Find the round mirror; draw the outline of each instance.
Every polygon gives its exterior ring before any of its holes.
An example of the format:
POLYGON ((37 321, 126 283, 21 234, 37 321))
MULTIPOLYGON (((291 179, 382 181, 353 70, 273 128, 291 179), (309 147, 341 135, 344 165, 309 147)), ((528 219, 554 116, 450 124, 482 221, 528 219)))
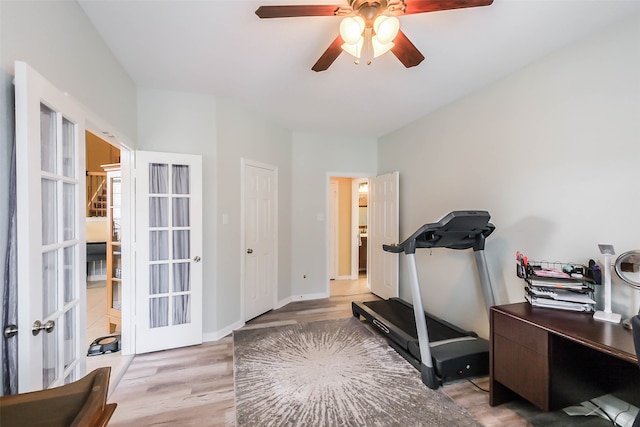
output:
POLYGON ((640 290, 640 250, 632 250, 634 251, 629 251, 622 254, 617 258, 614 266, 616 274, 625 282, 633 288, 640 290))

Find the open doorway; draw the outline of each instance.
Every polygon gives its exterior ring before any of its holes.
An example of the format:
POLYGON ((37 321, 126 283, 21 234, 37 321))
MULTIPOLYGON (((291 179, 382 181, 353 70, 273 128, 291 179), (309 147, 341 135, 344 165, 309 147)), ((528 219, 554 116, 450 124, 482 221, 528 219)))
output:
POLYGON ((122 299, 124 295, 122 287, 121 226, 121 188, 120 169, 121 149, 87 131, 85 135, 86 145, 86 234, 87 260, 86 305, 86 340, 88 348, 87 373, 99 367, 110 366, 112 369, 111 376, 115 381, 129 363, 131 357, 123 357, 121 351, 117 351, 121 346, 122 323, 121 318, 122 299))
POLYGON ((330 296, 356 295, 369 292, 367 285, 367 255, 368 251, 367 242, 368 217, 367 213, 368 187, 368 179, 360 177, 342 177, 332 176, 329 183, 330 191, 330 236, 329 240, 330 244, 329 268, 330 274, 330 296))

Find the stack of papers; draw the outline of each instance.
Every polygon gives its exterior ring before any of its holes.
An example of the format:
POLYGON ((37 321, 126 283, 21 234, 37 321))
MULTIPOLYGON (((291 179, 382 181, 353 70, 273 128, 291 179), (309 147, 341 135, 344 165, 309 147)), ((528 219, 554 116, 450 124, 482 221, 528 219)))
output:
POLYGON ((557 300, 572 302, 591 304, 597 303, 588 294, 566 289, 540 289, 533 287, 526 287, 525 290, 532 296, 557 300))
POLYGON ((596 302, 591 296, 593 291, 582 281, 573 279, 549 278, 536 277, 537 278, 526 279, 528 286, 525 287, 525 299, 533 306, 566 310, 590 312, 594 311, 596 302))
POLYGON ((590 312, 594 310, 591 304, 584 304, 573 302, 544 298, 534 297, 536 296, 525 295, 525 299, 533 306, 538 307, 550 308, 575 311, 590 312))

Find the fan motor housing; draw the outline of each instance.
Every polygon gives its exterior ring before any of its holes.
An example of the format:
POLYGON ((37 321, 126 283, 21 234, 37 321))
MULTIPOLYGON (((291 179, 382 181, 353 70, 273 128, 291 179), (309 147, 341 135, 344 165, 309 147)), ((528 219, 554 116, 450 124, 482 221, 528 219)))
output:
POLYGON ((377 16, 387 9, 387 0, 376 1, 360 0, 350 0, 350 5, 356 14, 364 19, 366 23, 370 25, 377 16))

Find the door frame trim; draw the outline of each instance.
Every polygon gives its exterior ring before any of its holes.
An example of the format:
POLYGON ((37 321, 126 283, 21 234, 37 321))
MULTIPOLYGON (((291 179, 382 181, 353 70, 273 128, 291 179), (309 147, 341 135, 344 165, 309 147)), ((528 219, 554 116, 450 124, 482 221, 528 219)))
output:
POLYGON ((337 273, 339 272, 339 246, 338 242, 339 232, 339 209, 338 211, 339 203, 339 185, 337 181, 330 180, 329 189, 330 187, 330 198, 329 204, 330 214, 329 219, 330 231, 329 246, 330 244, 329 257, 329 279, 334 280, 341 276, 337 273), (335 194, 331 189, 333 185, 335 188, 335 194), (331 256, 332 252, 335 256, 331 256))
POLYGON ((275 237, 273 246, 274 256, 274 283, 275 287, 273 295, 272 308, 276 308, 278 299, 278 281, 279 273, 278 264, 279 260, 278 256, 279 252, 278 236, 279 212, 278 206, 279 202, 279 187, 278 182, 279 174, 279 170, 277 166, 241 157, 240 160, 240 221, 240 243, 239 247, 240 265, 240 319, 243 326, 246 322, 245 315, 245 296, 246 292, 245 273, 246 263, 244 254, 246 250, 245 243, 246 234, 245 223, 246 219, 245 192, 245 173, 247 167, 255 167, 265 169, 271 171, 275 176, 275 194, 276 202, 274 207, 275 223, 275 237))
MULTIPOLYGON (((352 251, 351 272, 352 280, 357 280, 359 276, 359 239, 355 236, 359 230, 359 192, 358 192, 360 183, 369 182, 369 177, 360 177, 358 178, 354 178, 352 182, 352 200, 351 204, 352 208, 352 226, 351 247, 352 251)), ((367 205, 367 229, 369 224, 369 211, 367 205)), ((367 253, 367 255, 367 261, 369 258, 367 253)), ((368 265, 367 268, 367 273, 368 271, 368 265)))

